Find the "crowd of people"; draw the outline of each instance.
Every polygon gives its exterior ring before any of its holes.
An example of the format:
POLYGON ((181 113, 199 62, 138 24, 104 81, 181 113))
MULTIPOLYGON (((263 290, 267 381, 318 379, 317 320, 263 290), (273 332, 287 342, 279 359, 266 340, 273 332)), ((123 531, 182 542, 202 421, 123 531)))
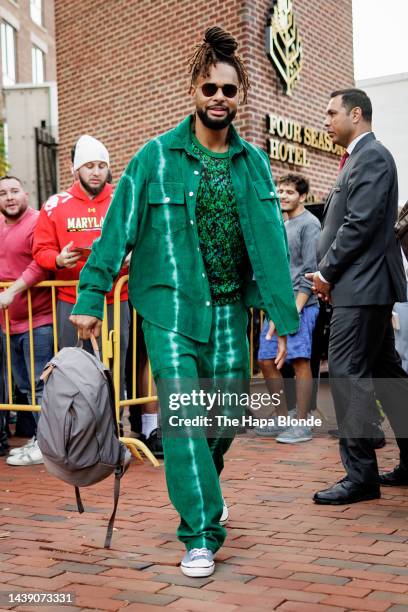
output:
MULTIPOLYGON (((331 140, 345 148, 337 179, 327 199, 322 224, 304 207, 310 185, 305 177, 293 173, 280 177, 275 187, 267 154, 239 136, 233 124, 240 102, 245 100, 250 82, 234 37, 216 26, 207 30, 203 41, 191 59, 191 96, 195 111, 172 130, 152 139, 131 159, 114 192, 109 181, 109 155, 103 144, 88 135, 79 138, 72 156, 74 183, 66 192, 50 197, 39 213, 28 208, 27 196, 17 177, 0 179, 0 278, 14 281, 11 287, 0 294, 0 306, 8 308, 16 384, 25 393, 30 394, 26 289, 43 279, 79 280, 78 294, 73 287, 59 287, 57 313, 59 347, 74 345, 78 335, 85 341, 100 336, 106 294, 110 317, 114 284, 120 275, 129 274, 128 288, 122 289, 121 334, 121 397, 125 394, 125 358, 129 336, 129 299, 143 319, 142 328, 157 389, 164 431, 170 418, 169 388, 196 393, 202 379, 216 380, 228 390, 249 380, 247 329, 249 306, 264 310, 266 316, 260 339, 259 363, 271 394, 282 386, 281 371, 286 361, 292 363, 296 384, 296 417, 307 417, 314 389, 311 365, 313 332, 321 303, 331 305, 329 372, 339 430, 340 455, 346 474, 337 484, 313 496, 318 504, 347 504, 380 497, 380 485, 408 485, 408 441, 403 409, 408 389, 408 378, 396 349, 391 319, 393 303, 406 301, 406 282, 401 253, 394 231, 398 205, 396 166, 390 153, 374 136, 371 125, 371 102, 364 92, 355 88, 333 91, 327 104, 325 125, 331 140), (372 430, 379 401, 395 433, 401 460, 393 471, 379 476, 372 430)), ((181 562, 182 573, 192 577, 209 576, 214 570, 214 555, 224 542, 229 512, 219 484, 225 455, 234 437, 220 428, 206 435, 163 436, 164 468, 170 498, 181 518, 177 534, 187 551, 181 562)), ((49 294, 41 288, 33 289, 36 368, 40 371, 53 350, 49 294)), ((309 427, 289 424, 288 428, 275 425, 256 430, 256 434, 274 436, 282 443, 308 442, 313 438, 309 427)), ((41 461, 34 441, 6 460, 12 465, 25 465, 41 461)), ((157 415, 151 412, 145 414, 143 433, 147 440, 157 425, 157 415)), ((36 400, 41 400, 41 382, 36 382, 36 400)), ((287 414, 284 403, 277 409, 287 414)))
MULTIPOLYGON (((68 319, 76 299, 76 285, 64 286, 64 282, 77 281, 93 243, 100 235, 103 221, 111 202, 113 189, 110 179, 109 153, 103 144, 91 136, 85 135, 80 137, 72 151, 73 184, 67 191, 51 196, 45 203, 40 212, 29 207, 28 197, 19 178, 7 175, 0 179, 0 233, 1 237, 0 260, 0 279, 14 282, 0 294, 0 307, 8 310, 12 378, 24 403, 40 404, 43 384, 40 377, 46 363, 52 358, 54 351, 52 300, 49 288, 31 288, 31 300, 34 359, 35 398, 31 392, 30 341, 27 294, 27 289, 44 280, 54 280, 63 283, 57 289, 56 315, 58 348, 77 345, 78 334, 68 319)), ((126 398, 125 368, 129 340, 130 312, 126 282, 120 293, 120 341, 121 355, 120 398, 126 398)), ((42 455, 36 440, 36 425, 39 413, 34 412, 33 435, 27 444, 11 451, 7 459, 8 465, 23 466, 42 463, 42 455)), ((141 418, 140 436, 159 456, 161 449, 157 442, 157 406, 141 418)), ((113 300, 115 284, 106 297, 109 329, 113 327, 113 300)), ((6 324, 4 314, 0 311, 0 321, 2 328, 3 362, 6 355, 6 324)), ((128 259, 125 259, 119 275, 128 274, 128 259)), ((4 453, 8 444, 4 434, 2 446, 4 453)), ((85 349, 91 350, 89 341, 85 341, 85 349)), ((6 391, 8 386, 5 376, 3 384, 6 391)), ((3 414, 3 432, 5 427, 3 414)))

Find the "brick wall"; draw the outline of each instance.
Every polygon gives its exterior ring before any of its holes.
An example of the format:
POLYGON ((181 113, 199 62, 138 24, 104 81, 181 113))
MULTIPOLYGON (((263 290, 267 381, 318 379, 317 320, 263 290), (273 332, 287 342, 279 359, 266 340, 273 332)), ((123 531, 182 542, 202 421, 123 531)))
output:
MULTIPOLYGON (((89 133, 101 139, 107 146, 111 154, 114 179, 118 178, 125 165, 140 145, 153 136, 173 126, 192 109, 188 89, 187 60, 206 27, 217 24, 231 31, 239 40, 242 52, 248 64, 252 86, 247 105, 241 109, 237 125, 243 136, 266 148, 265 113, 275 112, 318 128, 322 125, 328 93, 335 88, 353 84, 351 0, 324 0, 294 1, 295 14, 303 41, 305 60, 300 80, 291 99, 284 94, 275 72, 265 53, 264 44, 266 18, 271 4, 270 0, 175 0, 55 0, 60 132, 60 170, 61 188, 70 182, 69 148, 81 133, 89 133)), ((320 196, 326 192, 335 175, 338 159, 327 153, 309 151, 311 165, 305 173, 311 178, 313 191, 320 196)), ((290 169, 288 165, 273 161, 272 166, 275 177, 290 169)))
MULTIPOLYGON (((271 3, 265 0, 251 0, 246 3, 245 19, 247 35, 245 41, 246 51, 245 56, 247 60, 252 84, 248 107, 246 112, 247 138, 261 146, 265 146, 266 135, 265 116, 268 112, 295 119, 301 123, 319 129, 323 129, 324 113, 330 91, 354 85, 353 66, 352 25, 352 1, 322 0, 294 0, 293 6, 304 50, 304 61, 300 76, 291 98, 284 94, 276 72, 265 53, 264 40, 265 23, 271 3)), ((339 159, 332 154, 307 148, 307 156, 310 161, 310 167, 306 169, 272 161, 273 176, 277 177, 289 171, 302 171, 310 178, 312 191, 318 196, 324 196, 336 176, 339 159)))

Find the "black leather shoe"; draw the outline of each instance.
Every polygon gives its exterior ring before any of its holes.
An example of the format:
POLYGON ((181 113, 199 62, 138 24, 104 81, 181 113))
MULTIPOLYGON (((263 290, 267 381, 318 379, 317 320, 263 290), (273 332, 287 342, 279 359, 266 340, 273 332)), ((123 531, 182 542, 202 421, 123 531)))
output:
POLYGON ((398 465, 395 469, 389 472, 384 473, 379 475, 379 481, 381 486, 408 486, 408 471, 403 469, 398 465))
POLYGON ((163 452, 161 431, 159 428, 154 428, 147 439, 142 433, 140 438, 146 445, 155 457, 162 458, 163 456, 163 452))
POLYGON ((329 488, 315 493, 313 499, 315 503, 319 504, 336 505, 356 503, 362 501, 380 498, 381 495, 379 486, 364 487, 360 485, 353 483, 347 479, 344 479, 329 488))

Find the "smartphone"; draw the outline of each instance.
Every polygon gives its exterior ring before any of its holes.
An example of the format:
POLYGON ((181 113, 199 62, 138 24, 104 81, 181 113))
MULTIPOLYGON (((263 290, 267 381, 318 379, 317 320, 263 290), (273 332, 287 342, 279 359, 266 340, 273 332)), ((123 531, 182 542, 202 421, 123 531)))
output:
POLYGON ((71 250, 74 251, 75 251, 82 254, 81 255, 80 260, 86 260, 89 256, 91 252, 92 248, 92 246, 87 246, 83 247, 75 247, 71 250))

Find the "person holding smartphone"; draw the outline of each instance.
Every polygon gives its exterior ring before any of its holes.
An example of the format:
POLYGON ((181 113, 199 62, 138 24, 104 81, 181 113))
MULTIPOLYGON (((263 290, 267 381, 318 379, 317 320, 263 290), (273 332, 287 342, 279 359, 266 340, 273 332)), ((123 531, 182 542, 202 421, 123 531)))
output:
MULTIPOLYGON (((74 179, 72 186, 65 191, 51 196, 42 207, 34 234, 33 251, 34 258, 39 265, 53 272, 56 280, 65 281, 79 280, 80 273, 91 250, 93 244, 100 236, 103 223, 112 200, 113 188, 109 181, 110 175, 109 153, 103 143, 89 135, 81 135, 72 151, 72 172, 74 179)), ((68 320, 76 300, 76 286, 63 286, 58 288, 57 297, 57 324, 59 348, 76 345, 77 340, 77 332, 68 320)), ((126 283, 121 292, 121 398, 125 397, 125 361, 129 337, 130 314, 127 301, 129 296, 126 283)), ((109 328, 113 326, 113 312, 114 286, 107 296, 109 328)), ((120 274, 127 274, 127 267, 121 269, 120 274)))

